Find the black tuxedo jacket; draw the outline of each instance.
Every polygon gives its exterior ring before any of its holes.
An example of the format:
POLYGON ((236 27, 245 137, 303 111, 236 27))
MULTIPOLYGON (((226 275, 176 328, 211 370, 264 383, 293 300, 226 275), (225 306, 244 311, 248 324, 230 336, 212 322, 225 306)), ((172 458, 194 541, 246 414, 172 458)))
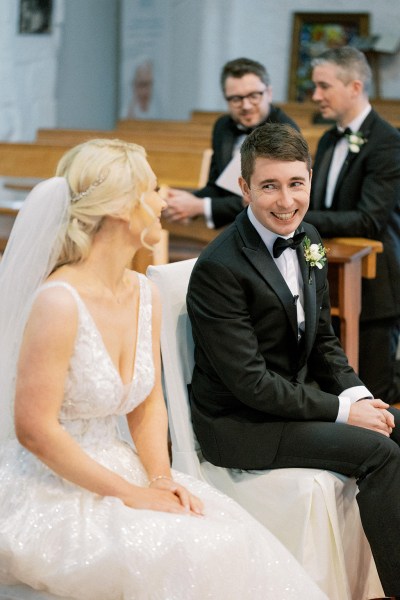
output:
MULTIPOLYGON (((238 213, 243 209, 243 204, 242 197, 235 195, 230 192, 219 187, 215 182, 231 160, 235 143, 238 135, 244 135, 238 129, 236 124, 229 115, 224 115, 217 120, 214 126, 212 136, 212 145, 213 153, 207 185, 203 188, 194 192, 197 197, 211 197, 212 215, 216 229, 234 221, 238 213)), ((280 109, 271 105, 270 114, 264 123, 286 123, 299 130, 298 125, 280 109)))
MULTIPOLYGON (((362 384, 350 366, 331 326, 326 267, 311 269, 311 279, 301 246, 297 251, 304 281, 304 302, 306 326, 304 340, 298 342, 296 308, 292 294, 270 254, 248 218, 247 211, 242 211, 233 224, 218 236, 201 254, 195 265, 189 284, 187 303, 195 344, 195 365, 191 389, 191 403, 193 426, 205 458, 216 465, 246 469, 267 469, 276 453, 285 422, 310 420, 335 421, 339 406, 338 395, 346 388, 362 384)), ((322 241, 314 227, 304 223, 302 227, 314 244, 322 241)))
POLYGON ((373 280, 363 280, 363 291, 361 320, 373 320, 400 316, 400 133, 380 117, 372 109, 360 129, 366 141, 357 154, 349 152, 338 178, 333 197, 332 208, 324 209, 324 199, 326 172, 323 166, 324 156, 333 142, 332 129, 323 135, 318 146, 313 173, 310 208, 305 219, 315 225, 323 237, 363 237, 382 241, 385 251, 377 257, 377 277, 373 280))

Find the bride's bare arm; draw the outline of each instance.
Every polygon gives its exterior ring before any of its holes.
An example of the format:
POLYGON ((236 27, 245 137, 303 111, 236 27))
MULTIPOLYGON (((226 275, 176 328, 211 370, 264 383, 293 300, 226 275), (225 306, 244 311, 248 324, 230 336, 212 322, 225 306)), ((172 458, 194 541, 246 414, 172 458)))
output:
POLYGON ((142 462, 147 472, 150 484, 154 488, 172 491, 179 497, 181 503, 185 508, 197 514, 201 514, 203 507, 202 502, 183 487, 172 481, 167 443, 168 427, 168 420, 161 382, 160 334, 161 324, 161 307, 158 289, 152 282, 152 334, 153 358, 155 369, 155 384, 149 396, 133 412, 128 415, 128 422, 132 437, 142 462))
POLYGON ((124 503, 132 507, 177 512, 184 510, 173 491, 166 493, 160 490, 138 487, 104 467, 87 455, 79 445, 60 425, 58 417, 64 394, 64 388, 70 359, 72 354, 77 331, 78 315, 76 303, 70 294, 61 288, 43 290, 35 302, 27 324, 21 349, 17 378, 15 405, 15 424, 18 441, 60 476, 73 483, 102 496, 112 496, 120 498, 124 503))

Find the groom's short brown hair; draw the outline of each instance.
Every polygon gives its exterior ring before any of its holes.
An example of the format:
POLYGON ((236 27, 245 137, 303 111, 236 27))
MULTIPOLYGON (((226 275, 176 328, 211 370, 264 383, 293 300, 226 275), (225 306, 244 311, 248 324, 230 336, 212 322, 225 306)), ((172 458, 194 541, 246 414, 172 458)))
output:
POLYGON ((241 147, 241 175, 246 182, 250 187, 250 179, 253 172, 256 158, 260 157, 283 161, 300 161, 305 163, 309 172, 311 169, 311 157, 308 145, 301 133, 288 124, 274 123, 268 123, 258 127, 247 136, 241 147))

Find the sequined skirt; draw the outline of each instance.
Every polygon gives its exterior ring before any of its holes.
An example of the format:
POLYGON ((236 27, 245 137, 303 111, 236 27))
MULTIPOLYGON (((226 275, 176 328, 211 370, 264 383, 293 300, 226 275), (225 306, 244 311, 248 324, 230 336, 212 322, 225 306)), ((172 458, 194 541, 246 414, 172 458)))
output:
MULTIPOLYGON (((201 518, 128 508, 118 498, 101 497, 66 481, 56 475, 15 441, 9 441, 0 450, 0 583, 13 584, 23 582, 34 588, 79 600, 267 600, 324 600, 324 596, 279 542, 235 503, 205 483, 179 473, 174 474, 177 480, 203 499, 205 506, 205 516, 201 518)), ((126 443, 116 438, 105 443, 83 443, 87 452, 96 460, 137 485, 146 485, 147 477, 136 452, 126 443)))

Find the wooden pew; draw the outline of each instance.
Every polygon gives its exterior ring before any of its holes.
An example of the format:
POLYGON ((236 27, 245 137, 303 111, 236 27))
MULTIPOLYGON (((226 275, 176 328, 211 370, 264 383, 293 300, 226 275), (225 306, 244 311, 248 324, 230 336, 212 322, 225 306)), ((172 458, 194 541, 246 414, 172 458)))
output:
MULTIPOLYGON (((315 118, 321 118, 318 107, 315 103, 310 101, 301 103, 292 101, 274 103, 284 111, 289 116, 297 122, 301 129, 316 125, 315 118)), ((371 105, 379 114, 396 128, 400 128, 400 99, 381 99, 379 100, 371 100, 371 105)), ((224 115, 224 111, 210 111, 194 110, 191 114, 192 121, 205 124, 213 125, 219 116, 224 115)), ((326 122, 325 127, 331 126, 326 122)))
POLYGON ((143 131, 137 132, 126 130, 98 130, 46 128, 41 128, 37 130, 35 142, 41 144, 53 144, 58 145, 62 144, 71 145, 75 145, 94 138, 121 139, 125 141, 136 143, 145 147, 146 149, 151 148, 163 150, 181 149, 194 148, 204 150, 210 146, 210 135, 202 132, 195 135, 191 133, 190 128, 177 132, 171 130, 155 132, 156 131, 143 131))
MULTIPOLYGON (((2 142, 0 146, 0 177, 33 178, 47 178, 54 175, 57 164, 61 157, 72 144, 45 144, 2 142)), ((147 148, 148 159, 160 183, 174 187, 190 189, 198 188, 204 157, 204 151, 196 148, 172 149, 147 148)))
POLYGON ((223 111, 214 111, 196 110, 191 111, 191 120, 197 123, 207 125, 212 127, 215 123, 218 118, 227 113, 223 111))
POLYGON ((121 131, 139 133, 153 133, 158 134, 165 133, 169 131, 177 135, 189 132, 193 137, 200 136, 206 136, 211 137, 212 128, 212 124, 200 123, 193 121, 147 120, 119 120, 115 129, 117 132, 121 131))

